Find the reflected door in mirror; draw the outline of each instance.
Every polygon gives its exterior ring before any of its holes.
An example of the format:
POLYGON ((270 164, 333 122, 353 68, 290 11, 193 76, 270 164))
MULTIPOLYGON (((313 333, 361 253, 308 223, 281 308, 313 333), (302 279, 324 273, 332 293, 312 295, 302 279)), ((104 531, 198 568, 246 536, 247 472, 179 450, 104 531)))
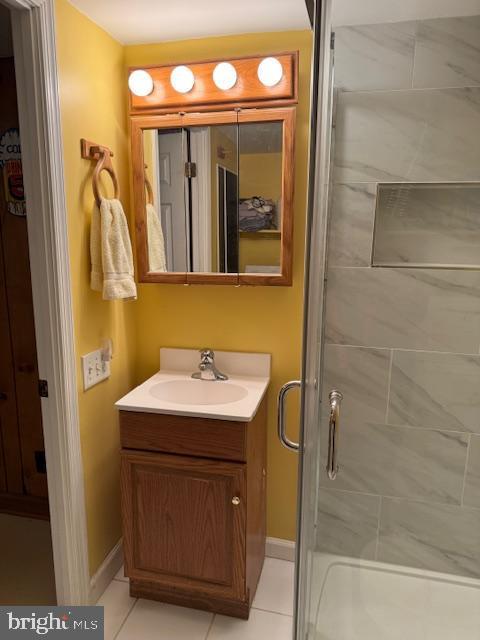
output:
POLYGON ((239 269, 239 247, 238 224, 238 176, 221 165, 217 165, 217 195, 218 243, 219 253, 218 258, 217 271, 223 273, 238 273, 239 269))
POLYGON ((189 261, 189 238, 185 206, 184 183, 183 138, 183 129, 167 129, 165 130, 144 130, 145 179, 147 202, 146 206, 149 270, 153 272, 187 272, 189 261))

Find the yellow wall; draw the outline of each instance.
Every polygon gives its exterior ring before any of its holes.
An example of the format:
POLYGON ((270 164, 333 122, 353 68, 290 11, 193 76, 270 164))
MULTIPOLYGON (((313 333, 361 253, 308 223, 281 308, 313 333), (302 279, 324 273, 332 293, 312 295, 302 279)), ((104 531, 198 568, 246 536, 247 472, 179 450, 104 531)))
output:
MULTIPOLYGON (((135 384, 142 381, 158 369, 159 346, 201 347, 207 344, 217 349, 270 352, 274 358, 269 397, 268 462, 268 536, 294 539, 298 458, 280 447, 276 434, 276 395, 282 383, 299 375, 300 369, 304 242, 307 174, 311 33, 306 31, 258 34, 123 47, 64 0, 56 0, 57 45, 64 151, 77 363, 78 388, 88 525, 90 568, 92 575, 121 536, 119 501, 119 445, 118 422, 114 402, 135 384), (122 200, 129 218, 130 188, 128 143, 126 66, 245 55, 300 49, 299 105, 297 111, 294 268, 293 287, 241 287, 162 285, 140 285, 138 302, 105 302, 89 286, 89 230, 93 197, 91 189, 92 163, 80 158, 80 137, 110 146, 114 153, 114 163, 119 179, 122 200), (112 337, 115 350, 111 378, 85 393, 82 386, 79 356, 99 347, 102 337, 112 337)), ((291 436, 295 437, 299 414, 292 410, 291 436)))
POLYGON ((275 232, 240 232, 239 259, 239 269, 241 273, 246 271, 247 265, 254 265, 277 266, 280 270, 280 235, 275 232))
MULTIPOLYGON (((158 369, 158 348, 163 345, 197 348, 207 345, 215 349, 268 352, 272 354, 273 369, 269 397, 268 453, 268 535, 294 540, 298 457, 282 448, 276 436, 276 395, 281 385, 288 380, 298 377, 300 373, 303 291, 303 270, 307 175, 311 39, 309 30, 222 37, 126 47, 126 65, 130 66, 169 63, 180 61, 237 56, 300 49, 299 90, 300 101, 297 110, 296 135, 294 265, 292 287, 243 287, 163 285, 140 285, 139 290, 140 301, 137 305, 137 342, 138 358, 137 381, 144 380, 158 369)), ((295 438, 299 415, 293 411, 290 434, 295 438)))
POLYGON ((124 48, 64 0, 56 0, 57 46, 66 185, 77 364, 77 375, 88 526, 90 569, 92 574, 121 536, 119 501, 119 436, 117 414, 113 403, 130 389, 135 380, 135 302, 107 302, 89 288, 89 230, 93 198, 91 183, 92 163, 80 158, 80 137, 111 146, 124 205, 129 205, 128 149, 124 59, 124 48), (115 349, 111 378, 86 392, 83 391, 79 356, 100 347, 102 337, 112 337, 115 349))
POLYGON ((259 196, 273 200, 276 204, 281 199, 282 189, 282 164, 283 156, 281 152, 273 153, 241 153, 239 157, 240 180, 239 193, 239 198, 249 198, 253 196, 259 196))

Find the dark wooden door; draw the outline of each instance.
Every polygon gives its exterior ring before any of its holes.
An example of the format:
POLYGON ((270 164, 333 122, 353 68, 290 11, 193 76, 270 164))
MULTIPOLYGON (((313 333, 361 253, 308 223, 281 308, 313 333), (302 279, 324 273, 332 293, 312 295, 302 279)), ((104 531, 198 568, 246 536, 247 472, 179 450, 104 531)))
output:
POLYGON ((244 464, 153 453, 138 453, 122 451, 122 505, 126 575, 135 580, 153 580, 160 585, 175 587, 195 593, 234 599, 245 599, 245 546, 246 480, 244 464))
POLYGON ((219 248, 219 271, 225 273, 238 273, 239 269, 239 231, 238 208, 238 176, 222 166, 217 166, 218 195, 218 226, 219 248))
MULTIPOLYGON (((16 155, 15 148, 18 144, 18 116, 13 58, 2 58, 0 63, 0 142, 2 149, 0 168, 0 278, 0 346, 2 355, 0 359, 0 391, 4 394, 0 400, 0 423, 5 483, 2 490, 9 494, 39 498, 47 498, 47 481, 44 460, 44 448, 41 406, 38 388, 39 378, 38 371, 27 228, 23 198, 23 184, 21 172, 21 159, 16 155)), ((0 505, 12 502, 8 499, 1 499, 0 505)))
POLYGON ((1 491, 13 494, 24 494, 23 478, 16 398, 15 381, 7 299, 4 270, 3 244, 0 240, 0 379, 0 442, 2 458, 0 462, 0 468, 3 468, 4 483, 0 481, 1 491))

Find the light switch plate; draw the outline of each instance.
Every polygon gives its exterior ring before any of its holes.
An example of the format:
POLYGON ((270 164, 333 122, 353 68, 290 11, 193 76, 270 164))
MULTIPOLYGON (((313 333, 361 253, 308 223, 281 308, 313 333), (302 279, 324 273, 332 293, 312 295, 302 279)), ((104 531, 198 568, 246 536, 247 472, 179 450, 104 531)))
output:
POLYGON ((106 379, 110 376, 110 362, 102 359, 102 350, 98 349, 81 357, 82 361, 82 365, 84 388, 86 390, 106 379))

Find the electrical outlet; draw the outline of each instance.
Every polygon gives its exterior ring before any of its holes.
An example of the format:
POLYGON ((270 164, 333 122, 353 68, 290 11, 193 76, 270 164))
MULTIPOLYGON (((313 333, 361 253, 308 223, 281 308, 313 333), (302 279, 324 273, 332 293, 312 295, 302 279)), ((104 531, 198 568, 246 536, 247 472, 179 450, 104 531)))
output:
POLYGON ((102 350, 100 349, 82 356, 82 364, 84 388, 86 390, 106 379, 110 376, 110 361, 107 361, 102 358, 102 350))

